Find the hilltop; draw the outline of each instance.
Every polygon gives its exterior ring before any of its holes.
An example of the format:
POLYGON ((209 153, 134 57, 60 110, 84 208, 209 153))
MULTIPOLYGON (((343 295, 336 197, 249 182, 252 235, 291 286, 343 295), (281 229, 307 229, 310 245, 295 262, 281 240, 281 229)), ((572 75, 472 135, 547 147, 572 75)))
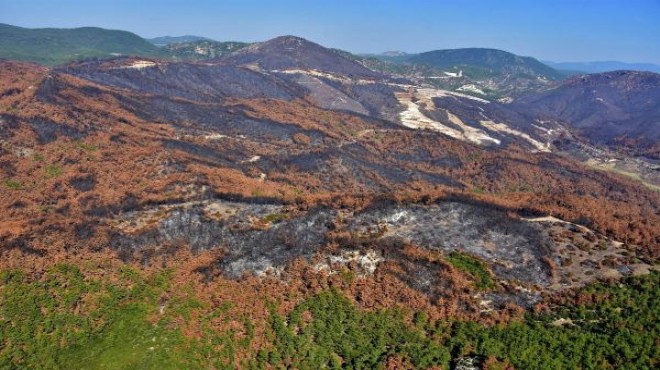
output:
POLYGON ((534 77, 542 77, 550 79, 560 79, 564 77, 563 74, 531 57, 523 57, 504 51, 495 49, 473 48, 465 48, 461 49, 451 49, 426 52, 411 56, 405 60, 415 64, 424 64, 438 68, 458 70, 462 68, 469 69, 473 69, 475 74, 481 73, 486 76, 496 74, 507 74, 512 75, 519 74, 534 77))
POLYGON ((266 70, 307 69, 340 74, 350 77, 372 77, 380 75, 363 66, 348 59, 336 52, 302 38, 294 36, 282 36, 261 43, 257 43, 239 50, 223 59, 223 63, 241 65, 255 65, 266 70))

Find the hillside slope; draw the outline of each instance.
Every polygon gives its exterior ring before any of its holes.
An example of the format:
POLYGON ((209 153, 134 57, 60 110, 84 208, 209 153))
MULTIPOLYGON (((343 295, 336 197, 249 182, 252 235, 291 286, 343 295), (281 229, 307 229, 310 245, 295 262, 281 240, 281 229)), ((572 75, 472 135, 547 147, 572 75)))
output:
MULTIPOLYGON (((549 214, 593 228, 596 238, 638 244, 637 253, 648 258, 654 255, 657 195, 626 179, 587 169, 574 162, 542 152, 532 153, 509 146, 481 147, 432 130, 416 130, 345 107, 327 107, 328 101, 319 101, 319 91, 305 88, 311 69, 292 73, 256 71, 222 60, 217 64, 178 63, 121 58, 110 61, 77 63, 52 71, 14 63, 4 65, 9 90, 1 95, 3 132, 2 174, 5 191, 0 199, 12 211, 7 217, 20 221, 3 224, 4 240, 21 250, 40 250, 49 254, 66 246, 33 237, 37 229, 62 236, 54 240, 74 240, 79 233, 130 260, 139 256, 149 259, 155 245, 186 245, 195 250, 224 248, 223 270, 230 276, 262 271, 268 266, 281 267, 297 257, 308 258, 334 236, 333 231, 350 246, 362 239, 385 243, 377 225, 385 223, 390 234, 424 248, 440 243, 440 250, 456 250, 489 256, 481 230, 501 224, 502 243, 515 249, 522 239, 529 243, 529 272, 542 267, 542 255, 564 252, 547 247, 549 229, 533 226, 515 216, 549 214), (471 222, 462 233, 453 233, 462 217, 475 218, 481 208, 494 210, 486 224, 471 222), (234 221, 245 237, 233 238, 221 210, 228 210, 238 218, 234 221), (53 211, 38 225, 32 224, 30 214, 40 207, 53 211), (453 226, 439 234, 416 219, 453 226), (377 202, 382 196, 401 200, 401 207, 377 202), (417 207, 416 198, 438 203, 439 207, 417 207), (39 81, 37 89, 28 89, 29 81, 39 81), (302 225, 316 225, 312 235, 302 225), (340 212, 342 203, 353 213, 340 212), (514 229, 519 239, 508 239, 514 229), (262 248, 270 238, 273 248, 262 248), (251 201, 266 205, 255 208, 251 201), (404 219, 395 214, 410 214, 404 219), (373 202, 375 208, 363 208, 373 202)), ((358 86, 319 77, 323 92, 343 93, 358 86)), ((528 272, 518 278, 549 286, 559 282, 551 275, 538 276, 528 272)), ((514 278, 515 272, 492 265, 504 277, 514 278)), ((346 70, 360 70, 346 61, 346 70)))
POLYGON ((383 76, 359 64, 347 59, 338 53, 302 38, 291 36, 282 36, 262 43, 258 43, 242 49, 228 56, 223 60, 227 63, 237 65, 256 65, 266 70, 306 69, 345 75, 352 78, 369 77, 379 77, 383 76))
POLYGON ((648 72, 624 71, 576 76, 564 82, 554 89, 522 97, 513 104, 516 109, 524 114, 565 122, 581 136, 593 144, 603 144, 613 147, 622 147, 633 153, 660 159, 660 94, 660 74, 648 72))

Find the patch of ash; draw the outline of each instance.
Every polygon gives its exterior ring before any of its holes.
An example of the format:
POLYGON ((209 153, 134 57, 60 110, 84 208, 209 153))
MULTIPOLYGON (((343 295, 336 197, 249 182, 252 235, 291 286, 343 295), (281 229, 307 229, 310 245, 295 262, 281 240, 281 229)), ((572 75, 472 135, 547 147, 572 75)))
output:
POLYGON ((504 211, 455 202, 445 202, 436 205, 426 206, 419 205, 393 206, 370 210, 355 217, 348 229, 358 235, 373 236, 374 225, 378 225, 380 237, 401 239, 424 248, 449 252, 460 251, 480 257, 489 262, 490 267, 497 276, 509 280, 516 280, 545 286, 551 282, 547 265, 543 260, 547 253, 547 242, 541 227, 519 220, 508 217, 504 211))
POLYGON ((114 221, 115 230, 111 242, 112 247, 118 251, 130 254, 146 248, 164 249, 170 247, 189 246, 195 251, 217 248, 226 251, 219 263, 223 271, 230 277, 238 277, 247 271, 260 275, 279 268, 300 257, 309 259, 324 244, 332 222, 336 216, 336 212, 321 209, 296 217, 289 218, 282 206, 278 205, 241 203, 214 200, 170 205, 129 213, 114 221))
POLYGON ((318 263, 313 267, 317 271, 323 271, 329 274, 335 274, 341 271, 348 266, 355 265, 359 274, 363 276, 372 275, 376 271, 378 264, 385 259, 372 250, 363 251, 355 250, 347 250, 338 255, 330 255, 325 257, 324 261, 318 263))

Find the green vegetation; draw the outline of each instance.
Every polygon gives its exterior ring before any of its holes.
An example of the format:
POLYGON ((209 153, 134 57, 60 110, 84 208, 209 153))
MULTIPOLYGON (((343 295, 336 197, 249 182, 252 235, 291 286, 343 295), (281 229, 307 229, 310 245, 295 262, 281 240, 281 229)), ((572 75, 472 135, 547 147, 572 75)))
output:
POLYGON ((415 313, 392 309, 365 311, 358 308, 340 292, 331 289, 307 298, 286 315, 277 314, 277 302, 270 302, 271 315, 265 327, 258 329, 248 313, 230 315, 231 300, 214 305, 194 298, 194 283, 173 288, 169 271, 149 274, 127 267, 112 270, 113 279, 85 275, 76 266, 63 264, 49 269, 45 274, 34 276, 21 271, 0 271, 0 368, 69 369, 170 369, 296 368, 303 369, 336 368, 366 369, 381 368, 388 358, 395 356, 419 368, 438 365, 447 370, 454 359, 471 355, 489 357, 510 363, 518 369, 654 369, 660 364, 657 342, 660 332, 657 315, 660 310, 660 273, 654 272, 647 276, 630 278, 617 285, 598 283, 583 290, 580 294, 584 303, 576 306, 560 306, 549 313, 528 316, 524 321, 488 327, 472 322, 430 320, 424 312, 415 313), (197 323, 200 334, 193 339, 182 335, 181 325, 187 322, 197 323), (231 323, 225 330, 219 330, 211 324, 220 322, 231 323), (261 345, 252 345, 257 335, 261 345))
POLYGON ((290 364, 299 368, 339 367, 339 359, 343 359, 343 368, 375 368, 391 355, 406 359, 421 368, 433 365, 449 368, 450 360, 469 355, 476 355, 509 361, 519 369, 654 369, 660 364, 660 355, 656 344, 660 329, 656 316, 660 310, 659 273, 655 272, 647 276, 628 279, 622 286, 597 284, 585 289, 584 294, 596 297, 591 303, 577 306, 564 306, 551 314, 531 315, 523 322, 487 327, 471 322, 430 322, 424 313, 415 314, 414 326, 405 325, 398 311, 361 312, 335 291, 324 292, 299 305, 285 320, 275 315, 272 320, 276 348, 267 356, 277 364, 290 364), (570 319, 571 325, 556 325, 559 318, 570 319), (311 314, 312 321, 302 319, 305 313, 311 314))
POLYGON ((129 287, 122 288, 101 280, 87 281, 76 267, 69 265, 60 265, 50 270, 43 279, 33 280, 24 273, 16 271, 5 271, 0 274, 1 287, 0 293, 0 336, 4 342, 0 349, 0 368, 41 368, 58 369, 103 368, 107 369, 150 368, 177 368, 179 354, 176 346, 183 343, 183 337, 176 331, 171 331, 147 322, 146 317, 150 310, 149 302, 155 300, 164 286, 163 276, 157 275, 148 280, 127 268, 122 275, 123 282, 129 287))
POLYGON ((448 363, 451 355, 448 349, 431 340, 422 330, 405 324, 402 313, 394 310, 367 312, 359 310, 346 298, 335 290, 329 290, 321 293, 300 304, 286 318, 272 314, 271 319, 275 348, 259 355, 278 367, 289 367, 303 369, 341 368, 362 369, 376 369, 391 355, 395 354, 411 360, 417 367, 424 368, 440 363, 448 363), (304 319, 307 314, 313 319, 309 323, 304 319))
POLYGON ((4 181, 4 185, 9 189, 16 190, 20 190, 22 186, 20 182, 14 180, 8 179, 4 181))
POLYGON ((451 252, 446 258, 448 262, 452 264, 457 269, 467 273, 474 277, 476 281, 475 286, 480 289, 490 289, 495 287, 495 283, 487 267, 486 263, 472 256, 457 252, 451 252))
POLYGON ((118 280, 85 277, 76 266, 62 264, 50 269, 39 279, 22 271, 0 271, 0 369, 206 369, 210 366, 220 369, 234 369, 233 360, 238 351, 247 352, 255 327, 247 317, 242 318, 243 329, 218 332, 209 327, 211 320, 230 320, 225 314, 230 304, 224 304, 213 309, 193 298, 192 286, 177 287, 177 291, 184 292, 186 298, 172 297, 165 306, 161 306, 161 298, 170 288, 170 274, 166 271, 149 275, 125 266, 116 272, 118 280), (184 337, 175 321, 191 321, 193 312, 204 312, 199 319, 203 332, 202 338, 196 340, 184 337), (249 333, 239 337, 238 331, 249 333))
POLYGON ((109 57, 116 54, 150 56, 167 56, 167 53, 136 35, 130 32, 89 27, 70 29, 58 29, 54 28, 38 29, 28 29, 4 24, 0 24, 0 58, 29 61, 47 65, 56 65, 65 63, 70 61, 93 57, 109 57))
POLYGON ((220 57, 250 45, 249 43, 239 42, 221 42, 209 40, 198 40, 194 41, 169 43, 164 48, 175 57, 188 60, 200 60, 220 57))
POLYGON ((46 166, 45 171, 46 177, 49 178, 54 178, 58 177, 62 175, 63 171, 62 167, 54 164, 49 164, 51 165, 46 166))
POLYGON ((297 188, 293 188, 292 190, 295 195, 299 196, 303 196, 305 194, 304 190, 297 188))
POLYGON ((206 40, 211 41, 213 40, 198 36, 190 35, 184 36, 165 36, 148 39, 146 40, 157 46, 165 46, 169 44, 178 43, 187 43, 206 40))
POLYGON ((245 47, 250 43, 236 42, 218 42, 211 40, 189 40, 185 42, 176 42, 160 47, 132 33, 125 31, 88 27, 69 29, 50 28, 38 29, 28 29, 0 23, 0 58, 33 62, 51 66, 63 64, 72 61, 93 58, 107 58, 119 55, 125 55, 193 60, 216 58, 245 47))
POLYGON ((456 356, 470 352, 507 359, 518 369, 654 369, 660 364, 660 356, 657 345, 660 329, 656 316, 660 309, 660 274, 654 271, 651 275, 629 279, 621 286, 598 283, 588 288, 581 294, 596 297, 590 304, 561 307, 551 314, 530 317, 523 322, 486 328, 472 323, 456 323, 452 325, 449 338, 446 343, 456 356), (571 320, 560 326, 556 320, 561 318, 571 320))
POLYGON ((466 75, 475 78, 486 78, 505 73, 513 73, 527 75, 531 77, 538 75, 545 76, 554 79, 561 79, 565 77, 562 73, 546 65, 531 57, 521 57, 505 51, 493 49, 475 48, 465 48, 461 49, 452 49, 431 51, 407 57, 407 61, 414 64, 424 64, 443 69, 457 67, 463 70, 466 75))
POLYGON ((270 223, 275 223, 288 219, 288 214, 284 213, 271 213, 273 214, 269 214, 262 218, 261 219, 260 221, 265 224, 270 223))
POLYGON ((473 193, 480 194, 484 194, 485 192, 484 188, 480 186, 475 186, 471 189, 473 193))
POLYGON ((77 140, 76 143, 76 148, 87 152, 93 152, 97 150, 98 150, 98 146, 97 146, 93 144, 88 144, 80 140, 77 140))
POLYGON ((251 192, 251 196, 254 197, 258 198, 261 197, 265 197, 266 195, 266 193, 258 189, 253 189, 251 192))

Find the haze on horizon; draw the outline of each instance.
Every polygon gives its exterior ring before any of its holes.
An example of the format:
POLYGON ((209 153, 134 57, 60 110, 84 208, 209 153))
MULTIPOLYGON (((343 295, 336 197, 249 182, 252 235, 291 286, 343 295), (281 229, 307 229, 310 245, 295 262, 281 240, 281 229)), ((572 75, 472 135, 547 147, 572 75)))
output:
POLYGON ((495 48, 550 61, 611 61, 660 63, 660 0, 599 1, 591 0, 520 1, 451 0, 443 1, 411 0, 352 1, 344 0, 317 2, 286 0, 271 2, 251 0, 195 1, 169 0, 147 0, 138 2, 127 0, 110 0, 100 3, 78 0, 30 0, 16 1, 0 0, 1 7, 0 22, 30 28, 92 26, 130 31, 147 38, 162 36, 198 35, 222 41, 261 41, 288 34, 304 37, 325 46, 339 48, 358 53, 379 53, 391 50, 418 52, 440 49, 471 47, 495 48))

